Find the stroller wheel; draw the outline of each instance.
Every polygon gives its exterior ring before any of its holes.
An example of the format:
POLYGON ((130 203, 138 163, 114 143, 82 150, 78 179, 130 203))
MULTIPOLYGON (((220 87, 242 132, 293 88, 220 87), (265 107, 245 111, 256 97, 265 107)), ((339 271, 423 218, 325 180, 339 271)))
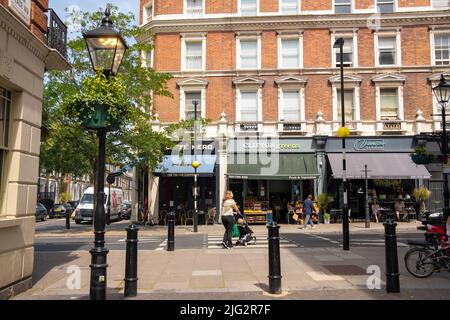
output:
POLYGON ((256 245, 256 241, 257 241, 256 237, 253 237, 253 244, 256 245))

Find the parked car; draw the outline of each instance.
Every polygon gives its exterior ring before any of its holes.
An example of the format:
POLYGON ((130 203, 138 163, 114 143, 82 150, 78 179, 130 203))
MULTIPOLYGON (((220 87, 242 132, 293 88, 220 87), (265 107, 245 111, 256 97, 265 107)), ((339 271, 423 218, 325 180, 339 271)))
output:
POLYGON ((121 219, 126 220, 132 219, 131 218, 132 208, 132 204, 130 203, 124 203, 122 206, 120 213, 120 215, 121 219))
POLYGON ((438 210, 434 210, 422 213, 419 217, 419 218, 423 225, 425 225, 425 226, 429 224, 441 226, 445 226, 446 225, 446 221, 444 217, 443 210, 441 209, 436 209, 438 210))
POLYGON ((36 216, 36 221, 45 221, 47 217, 48 212, 45 206, 41 203, 37 203, 36 206, 36 211, 35 218, 36 216))
POLYGON ((66 213, 66 212, 68 209, 65 204, 55 204, 49 213, 49 218, 53 219, 54 218, 60 218, 65 217, 66 213))

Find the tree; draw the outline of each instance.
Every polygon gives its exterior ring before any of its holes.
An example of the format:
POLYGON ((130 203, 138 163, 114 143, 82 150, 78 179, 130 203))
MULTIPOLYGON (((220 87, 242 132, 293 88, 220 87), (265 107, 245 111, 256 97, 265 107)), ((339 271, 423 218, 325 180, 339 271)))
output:
MULTIPOLYGON (((85 129, 80 118, 80 114, 76 112, 76 98, 92 89, 110 85, 119 85, 123 90, 122 95, 126 97, 126 105, 122 105, 126 112, 121 116, 119 129, 109 133, 107 140, 107 163, 123 167, 127 165, 136 166, 150 170, 160 162, 164 151, 173 144, 165 134, 152 131, 150 124, 151 116, 152 95, 172 96, 165 85, 171 76, 167 74, 156 73, 153 69, 142 66, 141 59, 142 53, 152 51, 152 45, 134 42, 133 38, 152 36, 134 24, 135 18, 132 13, 120 13, 115 6, 109 5, 116 28, 120 31, 131 45, 124 58, 120 71, 120 75, 109 84, 99 75, 92 72, 86 45, 81 33, 68 42, 68 59, 72 66, 71 71, 57 71, 49 72, 45 80, 40 172, 58 172, 62 176, 69 174, 78 177, 89 173, 93 182, 97 156, 97 140, 96 133, 85 129)), ((103 10, 95 12, 69 12, 69 21, 80 26, 82 32, 98 27, 103 17, 103 10)), ((116 92, 112 92, 112 99, 117 98, 116 92)), ((118 104, 124 101, 119 99, 118 104)))

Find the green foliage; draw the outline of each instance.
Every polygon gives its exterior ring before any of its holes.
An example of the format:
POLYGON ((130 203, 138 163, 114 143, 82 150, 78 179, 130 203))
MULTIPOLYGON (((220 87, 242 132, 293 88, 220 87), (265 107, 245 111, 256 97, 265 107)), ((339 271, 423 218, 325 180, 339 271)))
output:
POLYGON ((70 201, 71 201, 71 197, 69 192, 64 192, 60 194, 60 203, 66 203, 70 201))
POLYGON ((135 26, 135 16, 131 13, 120 13, 115 6, 109 5, 116 28, 123 34, 130 47, 126 53, 118 76, 108 80, 100 73, 93 73, 85 42, 80 31, 87 31, 98 27, 103 17, 104 7, 95 12, 68 12, 69 19, 81 27, 74 38, 68 42, 68 59, 73 68, 69 71, 53 71, 47 73, 45 81, 40 171, 50 172, 54 171, 64 174, 71 174, 78 177, 87 174, 91 174, 95 171, 98 143, 96 133, 85 129, 82 124, 85 119, 93 114, 93 104, 100 103, 108 106, 110 115, 109 121, 118 120, 120 125, 117 130, 108 134, 107 141, 107 163, 123 167, 129 165, 150 169, 154 168, 160 161, 166 148, 173 144, 164 134, 152 131, 150 123, 153 118, 151 111, 153 95, 171 96, 166 84, 172 75, 155 72, 152 68, 144 67, 141 62, 142 53, 152 51, 152 44, 136 43, 134 39, 152 38, 152 34, 135 26))
POLYGON ((415 149, 415 153, 418 154, 426 154, 427 152, 425 148, 421 146, 417 146, 415 149))
POLYGON ((389 188, 395 190, 399 190, 401 186, 401 181, 399 180, 381 179, 375 179, 374 181, 374 185, 381 188, 389 188))
POLYGON ((431 195, 431 191, 424 187, 421 187, 419 188, 414 189, 412 194, 414 198, 418 201, 428 201, 431 195))
POLYGON ((317 201, 320 209, 322 209, 325 213, 327 209, 328 208, 331 201, 330 195, 326 193, 322 193, 317 196, 317 201))

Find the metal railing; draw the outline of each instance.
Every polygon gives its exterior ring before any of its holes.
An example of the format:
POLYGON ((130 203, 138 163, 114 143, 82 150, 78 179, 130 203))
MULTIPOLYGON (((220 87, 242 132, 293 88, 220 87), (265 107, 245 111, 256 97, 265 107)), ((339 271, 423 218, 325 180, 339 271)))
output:
POLYGON ((402 122, 400 121, 391 121, 387 122, 383 122, 383 130, 388 131, 401 131, 402 129, 402 122))
POLYGON ((48 45, 49 47, 57 50, 63 57, 67 58, 67 38, 68 34, 67 27, 55 12, 54 10, 49 8, 47 11, 49 17, 49 23, 47 35, 48 45))

